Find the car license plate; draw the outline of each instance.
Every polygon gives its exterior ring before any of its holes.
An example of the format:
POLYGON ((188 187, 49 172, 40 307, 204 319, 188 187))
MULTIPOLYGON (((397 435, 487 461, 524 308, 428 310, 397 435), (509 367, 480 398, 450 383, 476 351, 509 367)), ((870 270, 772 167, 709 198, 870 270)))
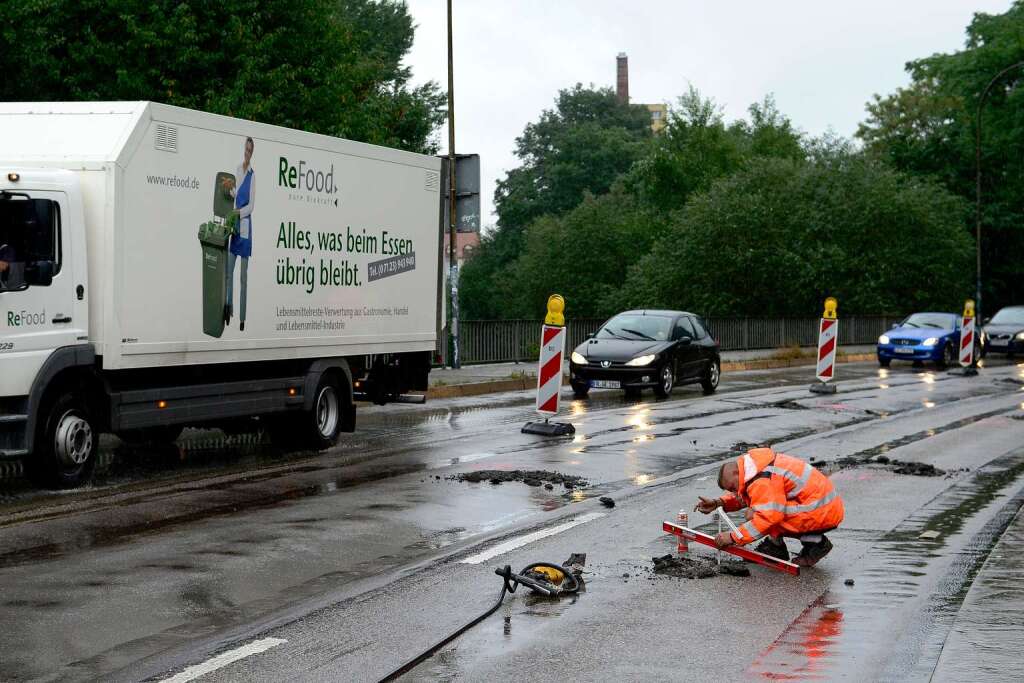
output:
POLYGON ((987 343, 991 346, 1007 346, 1008 342, 1008 340, 991 340, 987 343))
POLYGON ((590 384, 592 388, 617 389, 621 388, 621 382, 612 380, 592 380, 590 384))
POLYGON ((911 347, 896 347, 894 350, 895 353, 902 354, 913 354, 915 350, 911 347))

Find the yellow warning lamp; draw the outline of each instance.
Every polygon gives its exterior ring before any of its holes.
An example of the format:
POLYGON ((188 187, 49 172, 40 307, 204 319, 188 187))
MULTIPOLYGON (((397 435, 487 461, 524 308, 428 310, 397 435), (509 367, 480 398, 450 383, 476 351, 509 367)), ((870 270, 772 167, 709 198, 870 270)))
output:
POLYGON ((563 297, 558 294, 552 294, 547 301, 547 314, 544 322, 548 325, 564 326, 565 322, 564 317, 565 302, 563 297))
POLYGON ((964 305, 963 318, 971 318, 975 317, 975 301, 972 299, 967 299, 964 305))
POLYGON ((824 309, 823 318, 833 320, 837 319, 837 311, 838 301, 833 297, 827 297, 824 303, 824 309))

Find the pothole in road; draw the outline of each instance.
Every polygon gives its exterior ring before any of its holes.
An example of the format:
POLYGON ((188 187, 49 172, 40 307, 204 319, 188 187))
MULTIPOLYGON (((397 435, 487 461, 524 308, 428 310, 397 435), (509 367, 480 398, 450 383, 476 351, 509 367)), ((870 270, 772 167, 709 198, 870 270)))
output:
MULTIPOLYGON (((705 556, 681 557, 669 554, 663 556, 651 558, 654 566, 653 573, 657 576, 667 576, 679 578, 696 579, 710 578, 721 574, 734 576, 749 577, 751 572, 742 561, 724 560, 719 564, 713 558, 705 556)), ((648 571, 653 571, 649 568, 644 568, 648 571)))
POLYGON ((497 485, 507 482, 522 482, 530 486, 544 486, 550 490, 555 485, 560 485, 567 489, 582 488, 588 486, 588 482, 585 478, 575 475, 569 475, 553 471, 539 470, 479 470, 475 471, 459 473, 446 478, 450 480, 473 483, 488 482, 493 485, 497 485))

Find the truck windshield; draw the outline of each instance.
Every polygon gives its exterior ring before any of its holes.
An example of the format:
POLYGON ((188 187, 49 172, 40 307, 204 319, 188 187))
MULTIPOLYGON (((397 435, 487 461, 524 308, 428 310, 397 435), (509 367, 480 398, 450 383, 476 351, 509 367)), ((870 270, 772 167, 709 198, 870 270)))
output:
POLYGON ((32 198, 21 192, 0 192, 0 291, 12 291, 26 288, 33 269, 41 262, 53 263, 53 273, 58 272, 60 262, 59 205, 52 200, 32 198))

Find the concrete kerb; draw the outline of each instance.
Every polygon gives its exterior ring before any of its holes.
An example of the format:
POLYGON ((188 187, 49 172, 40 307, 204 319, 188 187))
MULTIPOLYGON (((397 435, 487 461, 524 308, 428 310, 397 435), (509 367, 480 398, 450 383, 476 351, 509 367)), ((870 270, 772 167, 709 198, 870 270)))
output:
MULTIPOLYGON (((497 393, 530 390, 536 388, 536 375, 525 374, 521 377, 431 387, 426 394, 428 399, 455 398, 497 393)), ((735 372, 752 370, 773 369, 801 366, 814 366, 816 362, 813 356, 794 358, 776 358, 754 359, 742 361, 728 361, 722 363, 722 372, 735 372)), ((839 356, 836 363, 864 362, 876 360, 876 353, 859 353, 839 356)), ((563 377, 563 385, 568 383, 567 369, 563 377)))

